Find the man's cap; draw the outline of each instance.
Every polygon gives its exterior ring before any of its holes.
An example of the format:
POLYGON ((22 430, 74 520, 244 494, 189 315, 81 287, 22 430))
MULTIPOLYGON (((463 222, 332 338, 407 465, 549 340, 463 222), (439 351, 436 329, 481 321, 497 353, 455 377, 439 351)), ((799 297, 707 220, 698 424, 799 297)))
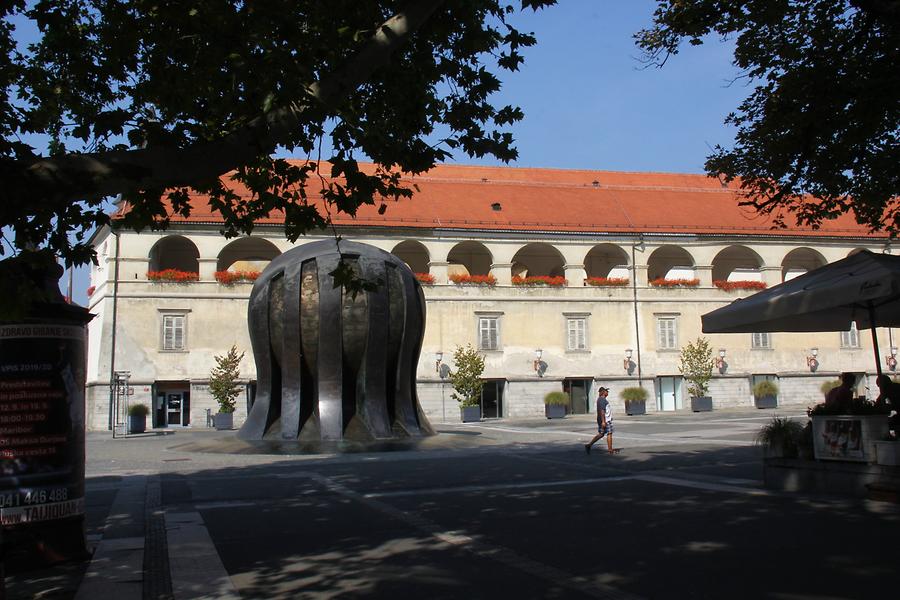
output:
POLYGON ((604 392, 609 392, 609 389, 601 386, 598 390, 598 394, 604 392))

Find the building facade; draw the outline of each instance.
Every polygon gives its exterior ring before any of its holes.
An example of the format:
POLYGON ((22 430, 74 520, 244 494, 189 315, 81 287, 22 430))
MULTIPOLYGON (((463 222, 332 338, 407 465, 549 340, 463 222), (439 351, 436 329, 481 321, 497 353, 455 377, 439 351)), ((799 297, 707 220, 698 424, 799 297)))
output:
MULTIPOLYGON (((620 389, 640 385, 649 391, 648 412, 688 409, 687 391, 678 369, 681 347, 702 335, 700 316, 727 303, 863 249, 889 251, 887 237, 874 237, 847 218, 814 229, 802 228, 773 229, 770 223, 739 206, 739 190, 706 176, 478 167, 442 166, 421 177, 408 178, 420 188, 413 199, 390 202, 384 214, 364 206, 355 217, 335 217, 335 229, 343 238, 380 247, 403 259, 422 280, 427 308, 425 337, 417 371, 419 400, 433 423, 460 420, 447 376, 454 349, 470 343, 486 356, 482 407, 485 418, 541 416, 545 393, 562 389, 570 395, 569 413, 589 413, 592 388, 604 384, 621 411, 620 389)), ((333 234, 323 233, 287 242, 277 217, 259 223, 252 236, 228 240, 219 234, 220 225, 198 196, 191 217, 174 219, 167 231, 135 233, 113 226, 94 235, 99 264, 92 269, 89 308, 96 316, 89 326, 88 426, 95 429, 110 428, 128 402, 148 405, 154 426, 207 427, 207 411, 217 412, 206 383, 215 358, 233 346, 246 353, 240 370, 247 387, 234 418, 240 424, 253 397, 255 378, 246 314, 252 275, 289 248, 333 234)), ((780 405, 805 406, 821 400, 820 385, 847 370, 871 377, 875 369, 871 337, 849 323, 846 333, 715 334, 706 336, 718 354, 710 392, 715 407, 753 406, 752 385, 760 379, 778 379, 780 405)), ((877 332, 886 348, 881 358, 889 372, 893 331, 877 332)))

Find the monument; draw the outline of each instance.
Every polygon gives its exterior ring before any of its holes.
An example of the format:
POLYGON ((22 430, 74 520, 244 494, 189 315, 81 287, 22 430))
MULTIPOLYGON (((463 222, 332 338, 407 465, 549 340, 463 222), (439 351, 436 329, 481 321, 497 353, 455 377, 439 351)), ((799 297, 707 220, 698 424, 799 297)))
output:
POLYGON ((332 239, 299 246, 274 259, 255 282, 249 301, 248 324, 257 373, 257 393, 238 436, 246 440, 322 442, 398 440, 434 434, 419 406, 415 383, 425 324, 425 302, 421 286, 405 263, 389 253, 369 245, 332 239), (355 277, 376 284, 375 289, 354 293, 334 283, 333 273, 342 263, 352 269, 355 277))

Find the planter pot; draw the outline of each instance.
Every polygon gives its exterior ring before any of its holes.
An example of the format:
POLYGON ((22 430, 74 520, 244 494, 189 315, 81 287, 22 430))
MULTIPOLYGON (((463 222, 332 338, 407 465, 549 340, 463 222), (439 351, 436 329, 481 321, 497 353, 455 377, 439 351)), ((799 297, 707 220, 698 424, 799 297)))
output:
POLYGON ((875 462, 875 443, 884 439, 888 433, 888 415, 835 415, 831 416, 812 416, 814 450, 815 458, 821 460, 834 460, 860 462, 875 462))
POLYGON ((888 441, 882 440, 874 442, 876 461, 877 464, 887 466, 900 466, 900 441, 888 441))
POLYGON ((216 430, 229 430, 233 429, 233 413, 218 413, 214 415, 214 424, 216 430))
POLYGON ((625 403, 625 409, 627 415, 642 415, 646 414, 646 400, 633 400, 625 403))
POLYGON ((473 406, 471 407, 460 407, 460 413, 462 423, 475 422, 479 422, 481 419, 481 406, 473 406))
POLYGON ((704 397, 691 397, 691 410, 694 412, 707 412, 713 410, 712 401, 711 397, 706 396, 704 397))
POLYGON ((766 395, 766 396, 755 397, 755 404, 756 408, 761 409, 767 409, 769 408, 773 409, 777 407, 777 400, 775 395, 766 395))
POLYGON ((142 433, 146 431, 146 415, 142 415, 138 416, 128 416, 127 419, 128 429, 128 433, 142 433))
POLYGON ((548 419, 553 419, 564 418, 566 413, 566 406, 558 404, 545 404, 545 414, 548 419))

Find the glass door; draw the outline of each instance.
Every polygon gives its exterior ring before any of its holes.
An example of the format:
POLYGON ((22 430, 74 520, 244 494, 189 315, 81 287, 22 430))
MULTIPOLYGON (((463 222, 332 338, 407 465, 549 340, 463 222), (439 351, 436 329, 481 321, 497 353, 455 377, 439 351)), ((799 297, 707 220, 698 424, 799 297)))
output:
POLYGON ((662 376, 657 378, 657 408, 661 411, 672 411, 683 408, 683 402, 681 390, 683 377, 677 376, 662 376))
POLYGON ((569 394, 570 400, 568 411, 571 414, 586 414, 594 411, 590 406, 590 395, 589 395, 592 379, 566 379, 563 384, 564 390, 569 394))
POLYGON ((486 380, 482 389, 482 418, 502 418, 503 409, 503 391, 505 380, 486 380))
POLYGON ((166 394, 166 399, 167 425, 182 425, 182 392, 170 392, 166 394))

